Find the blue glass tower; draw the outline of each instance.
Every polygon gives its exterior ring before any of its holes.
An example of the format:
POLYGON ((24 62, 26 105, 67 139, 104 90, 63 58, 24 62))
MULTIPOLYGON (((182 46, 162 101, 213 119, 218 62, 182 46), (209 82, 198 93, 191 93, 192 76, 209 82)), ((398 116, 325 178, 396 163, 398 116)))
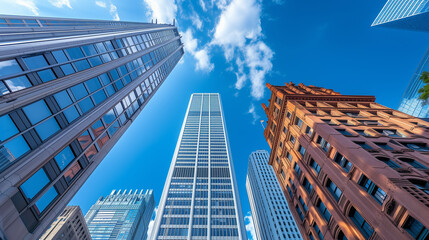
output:
POLYGON ((92 206, 85 216, 89 231, 93 240, 102 239, 115 239, 119 240, 136 239, 146 239, 148 227, 154 208, 155 203, 152 189, 145 192, 136 190, 122 191, 113 190, 110 195, 101 198, 92 206))
POLYGON ((429 48, 426 52, 417 69, 413 75, 411 80, 403 96, 399 106, 398 110, 413 116, 421 118, 429 118, 429 104, 424 101, 419 99, 420 93, 418 93, 419 89, 423 87, 424 85, 423 81, 419 79, 421 75, 424 71, 429 71, 429 48))
POLYGON ((429 31, 429 0, 388 0, 387 2, 372 24, 373 27, 378 25, 395 28, 399 28, 411 30, 424 31, 429 31))

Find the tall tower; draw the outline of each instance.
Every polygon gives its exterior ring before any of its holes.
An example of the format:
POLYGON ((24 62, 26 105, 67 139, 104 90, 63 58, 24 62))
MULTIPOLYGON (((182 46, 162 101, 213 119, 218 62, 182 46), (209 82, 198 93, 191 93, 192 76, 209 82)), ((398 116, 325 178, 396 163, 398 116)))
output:
POLYGON ((376 103, 374 96, 360 96, 342 95, 329 89, 301 84, 288 83, 284 86, 267 85, 272 92, 269 107, 262 104, 269 120, 264 135, 271 148, 269 164, 273 166, 290 207, 304 239, 428 239, 429 233, 429 149, 429 123, 419 119, 376 103))
POLYGON ((381 26, 411 30, 424 31, 429 31, 429 0, 388 0, 372 24, 372 26, 381 26))
POLYGON ((155 205, 153 190, 146 190, 146 192, 135 190, 123 191, 113 190, 107 197, 100 197, 98 201, 92 206, 85 216, 85 219, 92 239, 117 239, 130 240, 139 239, 143 240, 147 239, 148 226, 152 216, 155 205))
POLYGON ((235 176, 219 93, 194 93, 191 97, 166 181, 152 232, 151 239, 247 239, 235 176))
POLYGON ((0 238, 14 239, 37 238, 63 210, 66 205, 134 120, 161 85, 183 54, 183 49, 177 29, 174 25, 107 21, 16 16, 2 16, 0 18, 0 192, 0 238))
POLYGON ((246 187, 252 213, 253 221, 257 239, 272 240, 301 240, 302 238, 295 221, 289 209, 287 201, 283 193, 272 166, 268 165, 269 157, 269 153, 265 150, 259 150, 251 153, 249 157, 248 170, 246 182, 246 187))

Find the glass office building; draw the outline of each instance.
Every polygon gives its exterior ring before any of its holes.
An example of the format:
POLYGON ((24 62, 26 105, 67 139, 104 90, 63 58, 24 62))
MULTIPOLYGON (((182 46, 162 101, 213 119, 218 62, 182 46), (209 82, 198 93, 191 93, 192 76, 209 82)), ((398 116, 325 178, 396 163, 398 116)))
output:
POLYGON ((147 237, 148 226, 152 216, 155 204, 154 198, 152 190, 141 191, 135 190, 124 191, 118 190, 113 190, 107 197, 100 197, 98 201, 92 206, 85 216, 85 220, 87 224, 92 240, 103 239, 130 240, 138 239, 141 240, 145 240, 147 237))
POLYGON ((288 205, 287 201, 273 168, 268 164, 270 155, 267 150, 258 150, 250 154, 246 182, 246 187, 252 214, 255 231, 257 239, 272 240, 302 240, 302 238, 296 223, 288 205))
POLYGON ((419 99, 420 93, 417 92, 426 84, 420 79, 422 72, 429 72, 429 48, 426 52, 417 69, 413 75, 411 80, 401 100, 398 110, 413 116, 421 118, 429 118, 429 102, 419 99))
POLYGON ((235 176, 219 94, 215 93, 194 93, 191 97, 176 148, 168 174, 150 239, 247 239, 235 176))
POLYGON ((11 16, 0 15, 0 238, 7 239, 37 238, 63 210, 66 205, 134 120, 155 93, 183 55, 183 47, 176 27, 168 24, 151 24, 145 23, 11 16))
POLYGON ((372 24, 373 27, 379 25, 388 27, 406 29, 410 30, 425 31, 429 31, 429 0, 388 0, 387 2, 372 24))

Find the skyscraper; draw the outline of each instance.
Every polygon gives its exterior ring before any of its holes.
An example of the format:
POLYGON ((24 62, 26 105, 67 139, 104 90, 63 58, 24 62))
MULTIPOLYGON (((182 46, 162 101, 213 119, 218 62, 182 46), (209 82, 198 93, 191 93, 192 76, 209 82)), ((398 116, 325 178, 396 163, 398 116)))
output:
POLYGON ((160 202, 152 233, 151 239, 247 239, 235 176, 219 93, 194 93, 191 97, 164 188, 160 202))
POLYGON ((417 92, 426 84, 420 79, 422 72, 429 72, 429 48, 425 54, 420 63, 417 69, 413 75, 409 84, 401 100, 398 110, 413 116, 421 118, 429 118, 429 105, 424 101, 419 99, 420 93, 417 92))
POLYGON ((382 26, 412 30, 423 31, 429 31, 429 0, 388 0, 374 21, 372 26, 382 26))
POLYGON ((154 198, 152 190, 146 190, 146 192, 136 190, 122 191, 113 190, 107 197, 100 197, 98 201, 92 206, 85 216, 85 217, 92 240, 101 239, 146 240, 147 236, 148 225, 151 219, 155 204, 154 198))
POLYGON ((301 84, 286 83, 285 87, 266 84, 272 92, 269 107, 262 104, 269 120, 264 135, 271 148, 269 164, 273 166, 295 219, 304 239, 429 239, 429 184, 428 180, 429 168, 429 123, 419 119, 376 103, 373 96, 342 95, 329 89, 301 84))
POLYGON ((257 150, 259 151, 252 152, 249 158, 248 170, 246 182, 247 194, 248 194, 253 220, 255 231, 257 239, 270 240, 300 240, 302 238, 295 221, 289 209, 287 201, 284 195, 273 168, 268 164, 269 158, 269 153, 265 150, 257 150))
POLYGON ((45 232, 41 237, 40 240, 92 240, 81 210, 79 206, 67 206, 64 210, 51 225, 45 232))
POLYGON ((74 195, 138 115, 172 70, 183 54, 183 48, 176 27, 168 24, 156 24, 34 17, 10 16, 1 15, 0 23, 0 155, 0 235, 8 239, 37 238, 61 212, 74 195))

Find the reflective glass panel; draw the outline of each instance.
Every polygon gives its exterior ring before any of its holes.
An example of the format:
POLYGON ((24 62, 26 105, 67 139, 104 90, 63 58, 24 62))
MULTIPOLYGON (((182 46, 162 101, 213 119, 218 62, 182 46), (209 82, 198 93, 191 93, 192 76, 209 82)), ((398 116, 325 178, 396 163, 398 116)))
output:
POLYGON ((86 80, 86 84, 88 88, 91 93, 96 91, 97 90, 101 88, 101 85, 98 79, 99 78, 94 78, 92 79, 91 79, 87 81, 86 80))
POLYGON ((99 136, 103 131, 105 129, 100 119, 99 121, 98 121, 92 125, 91 129, 93 133, 95 138, 99 136))
POLYGON ((91 98, 88 97, 82 100, 82 101, 78 103, 83 113, 85 113, 94 107, 94 105, 91 99, 91 98))
POLYGON ((80 171, 82 168, 79 163, 80 162, 75 162, 71 168, 64 174, 64 177, 67 183, 70 183, 73 179, 80 171))
POLYGON ((51 112, 43 99, 36 102, 27 106, 23 107, 23 110, 27 117, 33 125, 46 118, 51 115, 51 112))
POLYGON ((92 139, 88 131, 86 131, 82 133, 78 138, 79 143, 83 150, 84 149, 92 142, 92 139))
POLYGON ((68 61, 68 59, 62 50, 57 50, 59 51, 53 51, 52 54, 53 54, 55 58, 58 63, 63 63, 68 61))
POLYGON ((4 81, 12 92, 13 92, 33 86, 25 75, 22 76, 10 79, 4 80, 4 81))
POLYGON ((23 59, 29 69, 33 70, 45 67, 49 65, 46 60, 44 56, 42 55, 36 55, 38 56, 34 56, 23 58, 23 59))
POLYGON ((95 56, 97 57, 93 57, 88 59, 92 66, 97 66, 102 64, 103 63, 100 58, 99 56, 95 56))
POLYGON ((77 59, 85 57, 84 56, 80 48, 79 47, 76 47, 67 49, 66 50, 68 54, 72 60, 77 59))
POLYGON ((65 112, 63 112, 68 122, 70 123, 74 120, 80 116, 75 106, 73 106, 65 110, 63 111, 65 112))
POLYGON ((107 124, 109 124, 114 121, 116 117, 112 108, 110 111, 106 113, 103 117, 104 122, 107 124))
POLYGON ((88 95, 88 93, 86 89, 83 84, 83 83, 77 85, 72 87, 71 89, 76 100, 79 100, 88 95))
POLYGON ((94 47, 93 45, 85 45, 87 46, 83 46, 82 48, 84 52, 87 56, 96 55, 97 53, 97 52, 94 47))
POLYGON ((54 158, 58 165, 61 171, 65 168, 66 168, 69 163, 75 158, 75 156, 69 146, 67 146, 67 147, 54 157, 54 158))
POLYGON ((32 176, 21 185, 21 188, 23 192, 28 199, 31 199, 41 190, 49 183, 49 179, 45 172, 43 168, 39 170, 32 176))
POLYGON ((54 95, 54 97, 56 100, 61 109, 63 109, 73 103, 71 99, 66 90, 64 90, 54 95))
POLYGON ((10 59, 12 60, 1 61, 0 64, 0 77, 17 73, 22 72, 22 70, 21 68, 15 59, 10 59))
POLYGON ((77 71, 82 71, 87 69, 91 67, 90 66, 87 60, 83 59, 85 60, 81 60, 74 63, 76 67, 79 70, 77 71))
POLYGON ((42 81, 45 82, 46 82, 56 79, 56 77, 52 70, 51 69, 47 69, 42 71, 37 72, 37 73, 42 81))
POLYGON ((0 142, 5 140, 10 137, 18 133, 19 132, 16 126, 12 120, 9 115, 5 115, 0 117, 0 142))
POLYGON ((5 84, 1 81, 0 82, 0 96, 2 96, 6 94, 10 93, 5 84))
POLYGON ((11 159, 9 160, 13 160, 17 158, 18 158, 30 150, 30 148, 29 146, 23 137, 24 136, 18 136, 4 145, 9 151, 8 150, 8 155, 10 152, 11 156, 10 155, 11 159))
POLYGON ((58 195, 58 193, 54 187, 53 185, 40 199, 36 202, 35 207, 39 214, 43 212, 58 195))
POLYGON ((99 104, 100 103, 106 99, 106 95, 103 90, 101 90, 93 94, 93 97, 95 104, 99 104))
POLYGON ((57 122, 54 117, 52 118, 51 118, 39 125, 35 127, 36 132, 37 132, 43 142, 45 140, 48 138, 58 131, 60 130, 60 128, 57 122))
POLYGON ((63 65, 60 67, 65 75, 69 75, 75 73, 75 71, 71 64, 67 64, 63 65))

